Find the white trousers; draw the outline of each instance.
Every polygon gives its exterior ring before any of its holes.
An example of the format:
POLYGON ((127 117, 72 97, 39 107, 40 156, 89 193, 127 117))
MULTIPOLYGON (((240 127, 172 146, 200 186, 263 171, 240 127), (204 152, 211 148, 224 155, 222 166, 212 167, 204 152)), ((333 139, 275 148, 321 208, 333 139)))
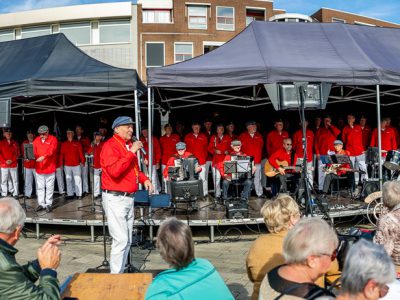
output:
MULTIPOLYGON (((361 180, 368 179, 367 167, 365 159, 365 154, 362 154, 358 156, 350 156, 350 159, 354 168, 365 172, 365 173, 361 175, 361 180)), ((354 179, 355 177, 355 185, 357 186, 359 182, 359 179, 360 177, 358 173, 355 173, 354 179)))
POLYGON ((221 175, 218 169, 214 167, 212 169, 213 179, 214 187, 215 197, 221 197, 221 175))
POLYGON ((94 168, 93 167, 94 175, 94 197, 96 197, 100 195, 101 193, 100 189, 101 183, 101 168, 98 169, 94 168))
POLYGON ((55 175, 57 180, 58 190, 59 194, 61 194, 65 193, 64 176, 63 171, 64 170, 60 167, 56 169, 56 171, 55 175))
POLYGON ((257 196, 259 197, 263 195, 263 189, 261 181, 261 164, 255 164, 256 170, 254 174, 254 186, 257 196))
POLYGON ((82 187, 83 192, 85 193, 89 193, 88 178, 88 166, 86 161, 85 163, 81 168, 82 187))
POLYGON ((25 175, 24 182, 25 180, 24 187, 24 194, 25 196, 30 198, 32 196, 33 188, 33 184, 34 182, 37 190, 36 179, 36 170, 32 168, 24 168, 25 175))
POLYGON ((123 273, 129 252, 132 240, 132 233, 134 217, 134 199, 131 197, 125 197, 106 193, 102 193, 102 199, 103 207, 107 217, 108 227, 112 240, 110 259, 110 265, 111 273, 114 274, 123 273))
POLYGON ((309 183, 312 188, 313 186, 313 168, 312 170, 313 165, 313 161, 309 161, 311 162, 307 162, 307 178, 309 183))
POLYGON ((324 171, 323 170, 325 166, 326 165, 322 163, 321 159, 318 159, 318 188, 321 192, 323 189, 324 183, 326 175, 324 171))
POLYGON ((38 205, 43 206, 41 207, 51 206, 53 201, 54 185, 55 177, 55 173, 47 174, 38 174, 37 172, 36 176, 37 182, 37 191, 38 205))
POLYGON ((152 168, 152 176, 151 180, 154 188, 154 194, 159 194, 159 193, 161 190, 160 183, 158 177, 156 166, 157 165, 153 165, 152 168))
POLYGON ((67 195, 69 196, 73 196, 74 194, 78 197, 82 196, 82 186, 81 169, 80 165, 76 166, 64 166, 64 170, 66 178, 67 191, 67 195))
POLYGON ((200 178, 203 182, 203 190, 204 196, 207 196, 208 192, 208 186, 207 182, 205 178, 206 178, 206 164, 202 164, 204 165, 199 165, 201 168, 201 170, 199 174, 199 180, 200 178))
POLYGON ((15 168, 1 168, 1 194, 3 197, 7 196, 8 191, 9 192, 14 196, 18 196, 19 192, 18 185, 18 175, 17 171, 18 169, 17 167, 15 168), (12 189, 9 183, 8 182, 10 178, 12 183, 12 189))
POLYGON ((212 163, 212 161, 206 161, 205 166, 205 179, 204 177, 205 181, 203 182, 204 190, 204 194, 205 196, 208 195, 208 179, 209 173, 212 163))

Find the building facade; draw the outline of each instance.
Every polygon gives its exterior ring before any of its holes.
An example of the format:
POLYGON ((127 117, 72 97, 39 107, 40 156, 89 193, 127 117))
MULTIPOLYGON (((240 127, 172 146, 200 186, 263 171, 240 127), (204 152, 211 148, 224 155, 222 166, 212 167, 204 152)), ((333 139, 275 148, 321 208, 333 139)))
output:
POLYGON ((86 53, 96 59, 111 65, 123 68, 137 69, 138 65, 137 23, 137 5, 134 5, 130 2, 119 2, 115 3, 90 4, 41 9, 0 15, 0 42, 4 41, 15 40, 57 33, 64 33, 68 39, 86 53))

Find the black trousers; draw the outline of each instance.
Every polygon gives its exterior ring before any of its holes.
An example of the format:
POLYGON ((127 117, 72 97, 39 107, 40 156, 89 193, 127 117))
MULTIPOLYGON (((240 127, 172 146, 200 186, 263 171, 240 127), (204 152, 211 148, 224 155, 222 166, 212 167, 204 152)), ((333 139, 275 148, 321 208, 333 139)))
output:
POLYGON ((287 193, 288 191, 287 181, 290 180, 294 181, 295 185, 296 186, 297 186, 299 179, 299 174, 295 173, 287 173, 283 175, 279 174, 277 176, 280 182, 280 193, 287 193))
POLYGON ((352 188, 354 177, 355 176, 350 176, 353 174, 349 174, 347 173, 342 176, 337 175, 337 174, 330 173, 326 175, 323 188, 323 193, 328 193, 331 185, 332 180, 341 178, 342 177, 346 176, 347 178, 348 185, 352 188))

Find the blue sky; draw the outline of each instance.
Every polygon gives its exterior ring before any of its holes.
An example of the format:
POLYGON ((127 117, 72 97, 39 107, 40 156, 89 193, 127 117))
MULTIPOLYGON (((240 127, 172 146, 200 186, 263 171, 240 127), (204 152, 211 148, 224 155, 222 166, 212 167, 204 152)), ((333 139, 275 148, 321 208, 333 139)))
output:
MULTIPOLYGON (((322 7, 327 7, 347 11, 393 22, 400 23, 400 0, 274 0, 274 8, 279 8, 286 9, 287 12, 302 13, 309 15, 316 11, 322 7)), ((122 0, 0 0, 0 13, 12 12, 36 9, 50 7, 70 5, 109 2, 118 2, 122 0)))

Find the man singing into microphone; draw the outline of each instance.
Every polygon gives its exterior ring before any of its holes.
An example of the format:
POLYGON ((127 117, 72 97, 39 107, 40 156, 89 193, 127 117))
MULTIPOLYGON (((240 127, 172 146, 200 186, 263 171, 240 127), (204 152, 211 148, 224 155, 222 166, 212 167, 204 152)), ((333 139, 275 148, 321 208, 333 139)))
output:
POLYGON ((143 185, 151 194, 153 186, 149 179, 140 171, 136 152, 144 146, 140 141, 132 142, 133 126, 134 122, 129 116, 120 116, 113 121, 112 128, 115 134, 104 145, 100 155, 100 162, 102 169, 102 197, 103 207, 107 216, 108 226, 110 234, 113 238, 110 257, 110 265, 111 273, 123 273, 130 247, 132 238, 132 230, 134 218, 134 194, 138 189, 139 183, 143 185))

